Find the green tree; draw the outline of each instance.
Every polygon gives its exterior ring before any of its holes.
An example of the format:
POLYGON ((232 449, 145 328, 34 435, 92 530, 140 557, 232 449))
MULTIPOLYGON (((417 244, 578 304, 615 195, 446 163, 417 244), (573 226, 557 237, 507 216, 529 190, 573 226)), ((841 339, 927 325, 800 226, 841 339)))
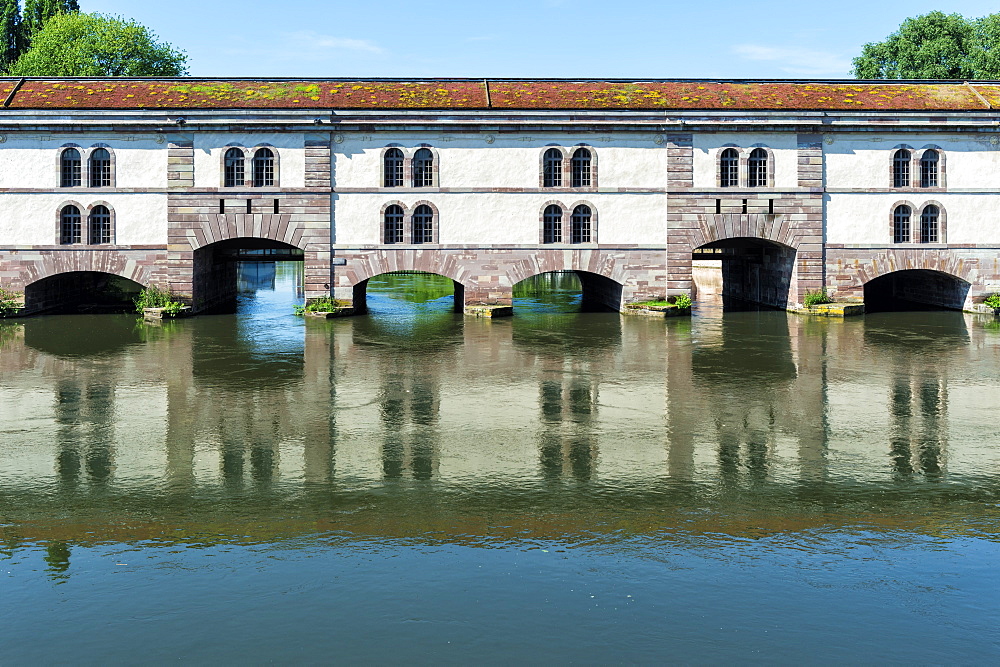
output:
POLYGON ((100 14, 64 13, 51 17, 34 37, 30 48, 13 64, 8 73, 14 76, 182 76, 187 74, 187 55, 166 43, 157 42, 154 34, 137 22, 100 14))
POLYGON ((6 71, 20 54, 22 45, 21 32, 21 18, 18 0, 0 0, 0 50, 0 71, 6 71))
POLYGON ((959 14, 945 14, 939 10, 927 14, 906 19, 897 31, 891 34, 882 42, 869 43, 864 46, 861 55, 853 60, 855 78, 864 79, 974 79, 971 54, 974 49, 981 48, 976 32, 975 22, 967 20, 959 14))
POLYGON ((25 0, 22 21, 22 27, 26 45, 50 18, 58 14, 78 12, 79 6, 77 0, 25 0))

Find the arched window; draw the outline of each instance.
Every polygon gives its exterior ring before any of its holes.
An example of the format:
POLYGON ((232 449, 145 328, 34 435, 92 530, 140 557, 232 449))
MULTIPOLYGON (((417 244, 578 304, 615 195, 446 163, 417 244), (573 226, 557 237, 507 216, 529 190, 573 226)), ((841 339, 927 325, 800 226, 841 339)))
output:
POLYGON ((737 150, 733 148, 728 148, 721 152, 719 170, 720 168, 720 187, 738 187, 739 177, 739 163, 737 150))
POLYGON ((572 182, 572 187, 590 187, 592 183, 591 171, 592 154, 587 148, 578 148, 573 154, 571 160, 572 182))
POLYGON ((398 205, 390 205, 385 209, 384 216, 384 242, 387 244, 402 243, 404 240, 404 213, 402 207, 398 205))
POLYGON ((562 208, 558 205, 552 204, 545 208, 543 214, 543 243, 562 243, 562 223, 563 213, 562 208))
POLYGON ((60 244, 75 244, 82 243, 81 216, 80 211, 75 205, 68 205, 63 207, 60 213, 60 244))
POLYGON ((413 157, 412 163, 413 177, 413 187, 432 187, 434 183, 433 174, 433 154, 429 149, 423 148, 416 151, 413 157))
POLYGON ((404 184, 404 156, 402 151, 397 148, 391 148, 385 152, 384 159, 384 187, 402 187, 404 184))
POLYGON ((591 224, 592 216, 592 212, 589 206, 583 205, 579 205, 575 207, 571 217, 571 243, 590 243, 592 239, 592 228, 591 224))
POLYGON ((768 184, 768 159, 767 152, 762 148, 756 148, 750 153, 748 163, 748 187, 766 187, 768 184))
POLYGON ((938 175, 939 155, 936 150, 930 149, 925 151, 921 157, 920 164, 920 186, 923 188, 938 187, 938 175))
POLYGON ((562 187, 563 153, 557 148, 550 148, 543 154, 543 187, 562 187))
POLYGON ((910 186, 910 166, 911 156, 910 151, 904 149, 900 149, 895 152, 893 158, 892 171, 893 187, 904 188, 910 186))
POLYGON ((224 160, 224 187, 242 187, 245 182, 245 157, 242 149, 234 147, 227 150, 224 160))
POLYGON ((893 239, 894 243, 909 243, 911 236, 911 210, 909 206, 905 205, 900 205, 895 208, 893 215, 893 239))
POLYGON ((434 242, 433 227, 433 211, 429 205, 419 205, 414 211, 412 219, 413 229, 413 243, 417 244, 434 242))
POLYGON ((253 178, 253 187, 270 187, 274 186, 274 155, 270 148, 259 148, 255 153, 252 160, 253 178))
POLYGON ((74 187, 81 186, 81 156, 79 151, 74 148, 64 150, 61 156, 61 187, 74 187))
POLYGON ((89 243, 94 244, 108 244, 112 242, 111 233, 111 217, 109 209, 106 206, 98 205, 91 210, 89 217, 89 243))
POLYGON ((939 222, 940 212, 937 206, 933 205, 926 205, 921 213, 920 240, 921 243, 937 243, 939 238, 939 222))
POLYGON ((90 187, 110 187, 112 184, 112 177, 111 156, 108 150, 102 148, 98 148, 91 153, 89 160, 89 177, 90 187))

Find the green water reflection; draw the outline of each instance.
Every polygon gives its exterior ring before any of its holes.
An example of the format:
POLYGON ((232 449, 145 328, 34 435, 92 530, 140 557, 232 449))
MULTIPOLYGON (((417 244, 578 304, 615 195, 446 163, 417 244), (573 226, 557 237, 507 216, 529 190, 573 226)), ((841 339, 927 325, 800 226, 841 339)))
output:
POLYGON ((564 275, 544 280, 519 295, 517 316, 506 321, 469 319, 453 312, 451 281, 435 276, 381 276, 369 285, 370 316, 307 322, 291 313, 301 294, 297 267, 244 273, 239 312, 149 327, 125 316, 51 316, 0 326, 0 563, 7 656, 16 662, 145 658, 213 660, 351 660, 486 661, 716 661, 759 657, 781 661, 978 661, 996 655, 1000 608, 995 597, 1000 495, 997 407, 1000 334, 975 317, 953 313, 889 313, 843 322, 800 318, 779 312, 726 313, 706 307, 696 319, 657 321, 567 309, 580 295, 564 275), (103 652, 80 633, 101 630, 103 652), (219 634, 219 618, 240 618, 219 634))

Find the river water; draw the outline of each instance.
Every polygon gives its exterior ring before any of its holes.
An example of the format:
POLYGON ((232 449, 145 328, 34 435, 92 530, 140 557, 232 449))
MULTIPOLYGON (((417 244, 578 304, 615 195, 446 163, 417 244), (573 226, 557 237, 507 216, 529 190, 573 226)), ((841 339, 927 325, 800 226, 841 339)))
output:
POLYGON ((980 663, 1000 657, 1000 419, 1000 332, 988 319, 951 312, 885 313, 844 321, 805 318, 780 312, 723 312, 707 285, 692 319, 649 320, 604 313, 572 313, 580 297, 566 277, 540 279, 534 291, 518 293, 515 318, 490 322, 454 314, 448 286, 425 276, 372 279, 368 316, 322 321, 293 316, 300 265, 244 265, 239 312, 149 326, 119 315, 46 316, 0 325, 0 663, 390 662, 445 663, 577 662, 980 663))

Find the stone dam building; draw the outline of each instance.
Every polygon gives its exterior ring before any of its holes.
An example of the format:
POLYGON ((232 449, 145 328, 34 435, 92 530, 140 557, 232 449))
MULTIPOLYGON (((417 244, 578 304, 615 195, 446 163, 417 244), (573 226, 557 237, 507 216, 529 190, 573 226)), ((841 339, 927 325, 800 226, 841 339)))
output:
POLYGON ((219 306, 236 293, 235 266, 240 259, 303 260, 306 298, 331 294, 363 310, 368 279, 390 271, 426 271, 454 280, 457 306, 510 305, 515 283, 549 271, 576 271, 587 303, 606 308, 691 292, 693 260, 722 260, 724 295, 777 308, 799 308, 807 292, 824 289, 838 301, 906 300, 943 308, 981 310, 984 297, 1000 290, 1000 233, 994 217, 1000 197, 1000 82, 589 80, 444 79, 428 80, 69 79, 7 78, 0 85, 0 287, 24 293, 26 312, 39 312, 73 301, 112 275, 173 291, 200 312, 219 306))

